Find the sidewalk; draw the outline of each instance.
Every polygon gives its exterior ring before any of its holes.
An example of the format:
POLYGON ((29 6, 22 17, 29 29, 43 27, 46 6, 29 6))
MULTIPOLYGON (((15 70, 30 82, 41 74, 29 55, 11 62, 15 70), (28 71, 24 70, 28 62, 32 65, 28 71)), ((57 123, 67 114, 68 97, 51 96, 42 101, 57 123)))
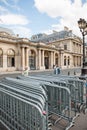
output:
MULTIPOLYGON (((68 71, 69 72, 71 76, 77 74, 75 75, 78 76, 81 74, 81 68, 70 68, 68 69, 61 69, 61 73, 60 74, 64 75, 68 75, 68 71), (74 73, 75 71, 75 74, 74 73)), ((29 70, 29 73, 35 73, 42 72, 46 72, 54 74, 54 69, 47 69, 43 70, 29 70)), ((15 74, 22 73, 22 71, 3 71, 5 72, 1 71, 0 74, 0 75, 7 74, 15 74)))
POLYGON ((79 115, 75 120, 75 125, 68 130, 87 130, 87 111, 86 114, 80 113, 80 117, 79 115))
MULTIPOLYGON (((13 74, 22 73, 22 71, 2 71, 1 73, 0 71, 0 75, 7 74, 13 74)), ((42 72, 53 72, 53 69, 48 69, 46 70, 29 70, 29 73, 35 72, 33 73, 42 72)))

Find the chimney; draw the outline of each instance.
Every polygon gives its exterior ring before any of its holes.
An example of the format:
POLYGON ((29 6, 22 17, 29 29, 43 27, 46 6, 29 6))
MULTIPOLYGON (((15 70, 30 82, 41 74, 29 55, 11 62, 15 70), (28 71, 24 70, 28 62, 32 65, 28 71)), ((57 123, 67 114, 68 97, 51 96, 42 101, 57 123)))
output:
POLYGON ((65 26, 64 25, 64 30, 67 31, 69 31, 69 28, 65 26))

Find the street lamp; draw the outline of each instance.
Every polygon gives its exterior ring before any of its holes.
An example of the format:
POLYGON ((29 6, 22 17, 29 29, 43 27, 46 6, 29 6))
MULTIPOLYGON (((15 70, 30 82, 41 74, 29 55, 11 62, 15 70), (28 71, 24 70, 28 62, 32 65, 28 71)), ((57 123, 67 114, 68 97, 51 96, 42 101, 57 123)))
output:
POLYGON ((85 35, 87 35, 87 23, 84 19, 80 18, 78 22, 78 25, 82 34, 83 40, 83 60, 81 72, 81 75, 83 75, 87 74, 87 70, 85 62, 85 35))

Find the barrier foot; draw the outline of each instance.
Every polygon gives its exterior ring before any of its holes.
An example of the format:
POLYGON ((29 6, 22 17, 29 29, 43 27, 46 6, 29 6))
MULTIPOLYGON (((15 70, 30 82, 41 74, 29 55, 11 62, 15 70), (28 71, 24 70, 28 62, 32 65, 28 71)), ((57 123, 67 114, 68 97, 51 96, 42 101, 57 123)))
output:
POLYGON ((71 124, 64 130, 69 130, 70 128, 74 126, 74 122, 69 123, 71 124))

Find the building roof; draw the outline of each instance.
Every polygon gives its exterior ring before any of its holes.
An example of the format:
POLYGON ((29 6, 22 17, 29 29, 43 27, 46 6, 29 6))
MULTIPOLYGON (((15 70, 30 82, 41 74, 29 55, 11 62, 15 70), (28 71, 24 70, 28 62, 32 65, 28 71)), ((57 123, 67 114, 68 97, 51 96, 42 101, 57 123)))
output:
POLYGON ((32 42, 41 42, 48 43, 62 39, 69 37, 75 37, 77 36, 73 34, 71 29, 70 31, 69 29, 65 27, 64 30, 60 31, 61 32, 53 31, 53 33, 49 35, 43 34, 37 34, 32 36, 31 39, 32 42))

